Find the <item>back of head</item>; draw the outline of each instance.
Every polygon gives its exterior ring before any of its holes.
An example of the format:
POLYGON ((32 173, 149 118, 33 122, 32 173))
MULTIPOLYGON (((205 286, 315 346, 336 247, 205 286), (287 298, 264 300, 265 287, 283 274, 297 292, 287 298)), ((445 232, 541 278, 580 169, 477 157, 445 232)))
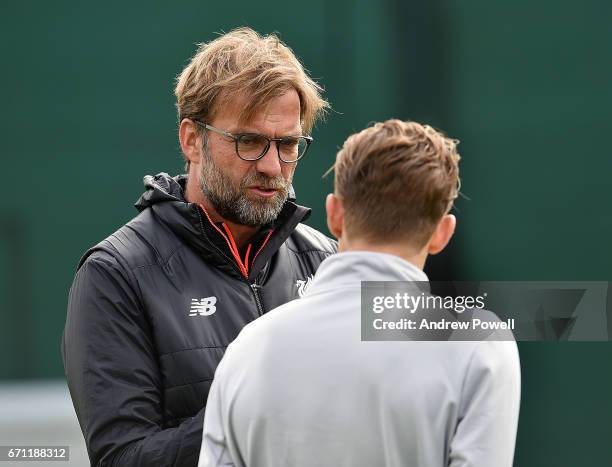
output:
POLYGON ((427 125, 394 119, 377 123, 348 138, 339 152, 335 164, 335 193, 342 201, 344 208, 344 228, 347 236, 375 243, 394 241, 408 241, 417 248, 421 248, 427 243, 440 219, 450 210, 459 190, 459 175, 458 164, 460 157, 456 150, 457 141, 449 138, 427 125))

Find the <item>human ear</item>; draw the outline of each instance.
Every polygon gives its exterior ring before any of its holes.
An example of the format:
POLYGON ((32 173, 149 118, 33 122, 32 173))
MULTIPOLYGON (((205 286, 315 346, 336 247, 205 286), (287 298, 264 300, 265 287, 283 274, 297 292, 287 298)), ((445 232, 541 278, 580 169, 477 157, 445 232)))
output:
POLYGON ((341 200, 332 193, 327 195, 326 201, 327 223, 329 230, 333 236, 338 239, 342 236, 344 217, 344 208, 341 200))
POLYGON ((186 118, 181 121, 179 129, 179 138, 181 149, 187 160, 192 163, 200 163, 201 151, 200 139, 197 131, 196 124, 191 120, 186 118))
POLYGON ((428 244, 427 249, 428 254, 434 255, 442 251, 446 246, 454 233, 456 226, 456 219, 454 215, 446 213, 438 223, 428 244))

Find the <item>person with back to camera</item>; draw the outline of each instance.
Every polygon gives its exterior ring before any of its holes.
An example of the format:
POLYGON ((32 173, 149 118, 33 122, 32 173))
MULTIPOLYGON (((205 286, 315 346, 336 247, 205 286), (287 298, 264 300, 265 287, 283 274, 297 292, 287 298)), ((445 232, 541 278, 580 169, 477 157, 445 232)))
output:
POLYGON ((339 252, 323 261, 303 298, 283 305, 245 327, 228 349, 215 374, 207 404, 199 466, 298 467, 317 466, 512 467, 520 401, 520 368, 516 343, 508 332, 498 331, 478 341, 361 341, 361 281, 428 281, 422 270, 428 255, 440 252, 452 237, 457 220, 449 212, 458 193, 459 181, 457 143, 426 125, 389 119, 349 137, 337 156, 335 167, 335 190, 326 201, 328 228, 339 240, 339 252))

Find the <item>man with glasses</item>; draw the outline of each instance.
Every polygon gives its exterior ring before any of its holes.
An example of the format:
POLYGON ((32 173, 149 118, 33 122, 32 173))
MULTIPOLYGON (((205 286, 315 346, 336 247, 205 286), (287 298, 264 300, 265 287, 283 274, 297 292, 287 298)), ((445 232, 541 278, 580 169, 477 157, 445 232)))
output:
POLYGON ((309 132, 327 105, 320 95, 320 88, 306 73, 290 49, 274 36, 263 37, 243 27, 202 45, 177 80, 176 90, 180 143, 188 175, 173 177, 163 174, 145 177, 146 190, 136 204, 141 214, 86 253, 80 262, 70 294, 62 349, 68 385, 86 442, 92 465, 137 466, 196 465, 201 441, 204 407, 215 369, 229 344, 246 324, 270 310, 299 296, 320 263, 337 249, 334 241, 302 223, 311 211, 297 204, 291 185, 297 162, 303 158, 312 142, 309 132))

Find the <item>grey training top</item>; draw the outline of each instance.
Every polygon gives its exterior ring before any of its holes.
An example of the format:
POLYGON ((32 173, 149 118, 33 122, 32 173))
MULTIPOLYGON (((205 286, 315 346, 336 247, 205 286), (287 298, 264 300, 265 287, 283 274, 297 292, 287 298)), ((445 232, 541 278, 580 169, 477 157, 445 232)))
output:
POLYGON ((428 278, 420 269, 396 256, 370 252, 348 252, 331 256, 322 263, 303 298, 288 303, 247 325, 228 349, 216 372, 206 408, 200 466, 298 467, 303 466, 329 466, 512 467, 520 398, 520 368, 515 341, 437 342, 361 342, 360 281, 424 281, 428 278))

